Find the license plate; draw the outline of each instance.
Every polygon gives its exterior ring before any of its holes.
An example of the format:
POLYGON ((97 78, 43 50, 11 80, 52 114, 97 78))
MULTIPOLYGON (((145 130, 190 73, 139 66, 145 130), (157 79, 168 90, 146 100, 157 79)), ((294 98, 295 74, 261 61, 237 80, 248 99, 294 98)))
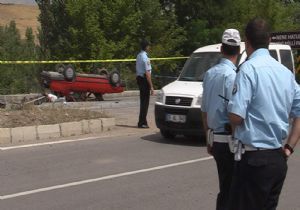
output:
POLYGON ((186 115, 178 115, 170 114, 166 114, 166 121, 178 123, 185 123, 186 121, 186 115))

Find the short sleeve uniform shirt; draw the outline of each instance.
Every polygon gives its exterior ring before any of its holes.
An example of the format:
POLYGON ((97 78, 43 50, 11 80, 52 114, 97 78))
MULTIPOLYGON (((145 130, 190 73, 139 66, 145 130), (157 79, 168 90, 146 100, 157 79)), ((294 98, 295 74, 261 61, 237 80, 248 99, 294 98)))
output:
POLYGON ((228 111, 241 117, 244 119, 242 125, 236 127, 234 137, 238 139, 244 144, 253 146, 259 148, 273 149, 282 147, 282 141, 288 136, 289 122, 289 116, 300 116, 300 94, 299 87, 295 80, 293 73, 291 71, 271 57, 267 49, 258 49, 249 57, 247 61, 240 66, 240 70, 237 74, 233 89, 231 101, 229 102, 228 111))
POLYGON ((204 77, 203 86, 203 92, 202 103, 201 107, 202 111, 207 113, 207 119, 208 127, 217 133, 220 132, 225 132, 225 124, 229 122, 227 109, 228 101, 230 98, 232 93, 232 89, 236 74, 236 67, 230 60, 223 58, 219 63, 207 71, 204 77))
POLYGON ((138 76, 145 77, 145 75, 146 71, 150 71, 150 73, 152 69, 151 65, 150 60, 147 53, 145 51, 141 51, 137 56, 136 61, 136 75, 138 76))

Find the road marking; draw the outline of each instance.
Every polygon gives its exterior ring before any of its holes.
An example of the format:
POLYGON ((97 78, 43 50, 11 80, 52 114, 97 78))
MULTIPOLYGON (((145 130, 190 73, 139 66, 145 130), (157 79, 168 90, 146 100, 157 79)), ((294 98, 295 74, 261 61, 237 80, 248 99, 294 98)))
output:
POLYGON ((207 157, 191 160, 180 162, 164 165, 150 168, 133 171, 116 174, 97 178, 84 180, 76 182, 67 183, 65 184, 52 186, 33 190, 25 191, 17 193, 6 195, 4 195, 0 196, 0 200, 5 200, 24 196, 44 192, 51 191, 59 189, 67 188, 91 183, 107 180, 115 179, 121 177, 133 175, 143 173, 160 170, 173 167, 185 165, 198 162, 209 160, 213 158, 214 157, 211 156, 207 157))
MULTIPOLYGON (((39 143, 23 145, 14 146, 4 147, 0 147, 0 150, 9 150, 23 148, 35 147, 49 145, 59 144, 75 142, 80 141, 88 140, 92 140, 97 139, 102 137, 88 137, 86 138, 75 139, 69 140, 53 141, 51 142, 39 143)), ((109 136, 104 136, 107 137, 109 136)))
MULTIPOLYGON (((123 134, 119 134, 117 135, 113 135, 97 136, 83 138, 67 140, 61 140, 49 142, 39 143, 30 144, 14 146, 2 147, 0 147, 0 151, 10 150, 17 149, 25 148, 36 147, 50 145, 60 144, 76 142, 91 140, 102 139, 102 138, 115 137, 124 136, 123 134)), ((127 133, 129 134, 125 134, 128 136, 136 134, 139 134, 137 133, 127 133)))

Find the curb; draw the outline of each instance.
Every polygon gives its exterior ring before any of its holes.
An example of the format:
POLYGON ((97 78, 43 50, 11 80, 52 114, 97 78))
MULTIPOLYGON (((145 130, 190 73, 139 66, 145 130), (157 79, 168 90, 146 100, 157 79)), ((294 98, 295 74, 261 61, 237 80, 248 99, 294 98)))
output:
POLYGON ((7 144, 36 141, 43 140, 53 139, 61 137, 67 137, 93 133, 99 133, 111 130, 115 125, 115 118, 97 118, 99 119, 84 120, 80 121, 68 122, 57 124, 46 125, 30 126, 10 128, 0 128, 0 144, 7 144))
POLYGON ((106 98, 108 99, 110 98, 123 97, 139 96, 139 90, 134 90, 130 91, 125 91, 120 93, 116 93, 104 94, 104 99, 106 98))
MULTIPOLYGON (((31 93, 29 94, 24 94, 6 95, 0 95, 0 100, 9 102, 10 103, 16 103, 21 101, 25 98, 32 98, 42 95, 38 93, 31 93)), ((120 97, 126 97, 137 96, 139 95, 139 91, 137 90, 133 90, 131 91, 126 91, 119 93, 114 93, 104 94, 104 98, 108 99, 120 97)))

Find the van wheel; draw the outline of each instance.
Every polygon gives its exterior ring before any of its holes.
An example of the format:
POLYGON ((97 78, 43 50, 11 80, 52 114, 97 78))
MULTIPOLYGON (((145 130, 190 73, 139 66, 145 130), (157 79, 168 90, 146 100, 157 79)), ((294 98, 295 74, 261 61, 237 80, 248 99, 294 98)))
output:
POLYGON ((167 130, 160 129, 160 132, 162 136, 166 139, 174 139, 176 136, 177 135, 167 130))

